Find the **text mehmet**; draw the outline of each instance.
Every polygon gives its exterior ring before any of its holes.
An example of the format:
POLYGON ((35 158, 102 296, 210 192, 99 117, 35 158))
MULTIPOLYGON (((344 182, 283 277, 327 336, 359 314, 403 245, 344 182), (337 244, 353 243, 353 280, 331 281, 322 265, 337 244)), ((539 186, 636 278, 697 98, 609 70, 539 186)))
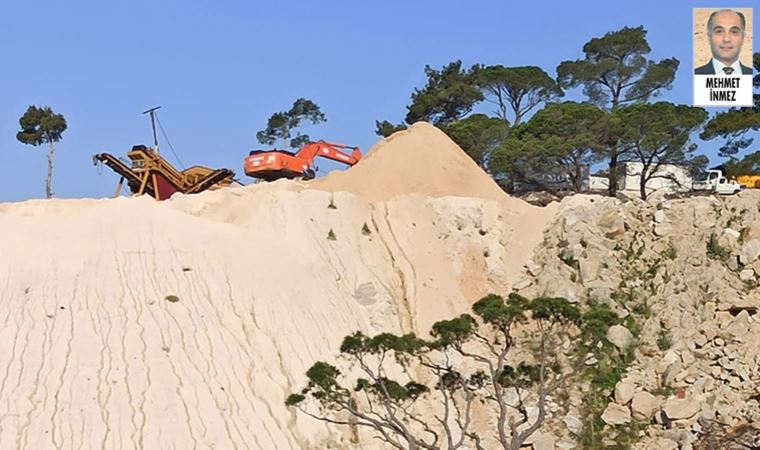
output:
POLYGON ((709 89, 709 95, 710 101, 736 101, 736 92, 740 87, 740 77, 706 77, 706 83, 705 87, 709 89))

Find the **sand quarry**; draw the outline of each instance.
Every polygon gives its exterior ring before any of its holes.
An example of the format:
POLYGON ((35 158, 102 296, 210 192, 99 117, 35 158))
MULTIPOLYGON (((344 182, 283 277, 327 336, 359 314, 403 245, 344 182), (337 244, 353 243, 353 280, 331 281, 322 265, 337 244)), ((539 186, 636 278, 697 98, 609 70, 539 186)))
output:
POLYGON ((556 212, 556 207, 538 208, 507 196, 444 133, 422 122, 375 145, 357 166, 309 183, 284 181, 172 198, 160 203, 148 198, 55 200, 0 204, 0 376, 0 449, 121 449, 146 448, 285 449, 320 448, 341 439, 323 425, 284 407, 285 397, 304 384, 304 371, 317 359, 333 361, 342 337, 352 332, 411 331, 426 334, 433 322, 466 310, 473 301, 490 292, 507 293, 518 280, 556 212), (326 238, 332 229, 336 240, 326 238))

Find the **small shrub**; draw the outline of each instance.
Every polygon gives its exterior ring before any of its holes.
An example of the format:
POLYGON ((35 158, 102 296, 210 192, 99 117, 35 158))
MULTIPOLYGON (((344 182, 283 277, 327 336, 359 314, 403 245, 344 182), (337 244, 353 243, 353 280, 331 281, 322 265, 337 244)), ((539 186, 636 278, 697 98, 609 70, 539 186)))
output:
POLYGON ((331 193, 330 197, 330 201, 327 207, 329 208, 327 209, 337 209, 337 207, 334 202, 333 194, 331 193))
POLYGON ((718 242, 718 238, 714 232, 712 232, 709 237, 706 247, 708 257, 721 260, 727 257, 728 253, 726 249, 721 246, 718 242))
POLYGON ((677 257, 677 250, 673 244, 672 242, 671 242, 663 253, 663 256, 671 260, 675 260, 677 257))
POLYGON ((327 237, 328 240, 332 240, 332 241, 336 240, 336 235, 333 230, 334 229, 330 229, 328 232, 327 237))
POLYGON ((366 223, 367 222, 365 222, 362 227, 361 232, 363 235, 367 236, 371 234, 371 231, 366 223))
POLYGON ((165 298, 165 300, 171 303, 175 303, 179 301, 179 300, 178 296, 174 295, 167 295, 165 298))
POLYGON ((569 242, 565 239, 560 239, 558 243, 558 247, 561 248, 565 248, 569 246, 569 242))
POLYGON ((659 350, 664 351, 668 350, 672 344, 668 332, 663 328, 661 328, 658 333, 658 337, 656 343, 659 350))

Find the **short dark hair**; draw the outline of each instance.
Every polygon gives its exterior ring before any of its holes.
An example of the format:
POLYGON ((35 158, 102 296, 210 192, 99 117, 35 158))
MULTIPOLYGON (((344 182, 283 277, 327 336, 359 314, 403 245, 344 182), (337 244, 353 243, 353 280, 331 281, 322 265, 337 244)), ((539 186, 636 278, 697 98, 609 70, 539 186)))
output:
POLYGON ((742 12, 729 9, 721 9, 713 12, 709 17, 707 24, 707 31, 710 36, 712 32, 712 24, 714 17, 717 13, 724 12, 732 12, 738 15, 740 20, 741 28, 742 33, 744 33, 746 28, 746 23, 744 14, 742 12))

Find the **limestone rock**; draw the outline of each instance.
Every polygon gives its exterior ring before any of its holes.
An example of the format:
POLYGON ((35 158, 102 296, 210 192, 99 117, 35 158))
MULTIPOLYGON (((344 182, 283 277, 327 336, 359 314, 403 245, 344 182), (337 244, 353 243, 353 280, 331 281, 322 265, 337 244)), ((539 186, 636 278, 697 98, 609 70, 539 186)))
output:
POLYGON ((629 381, 623 380, 618 382, 615 388, 614 392, 615 402, 621 405, 625 405, 633 398, 635 390, 635 385, 629 381))
POLYGON ((692 417, 700 411, 700 404, 692 398, 686 398, 682 399, 674 398, 666 401, 663 406, 662 409, 668 419, 672 420, 687 419, 692 417))
POLYGON ((619 211, 613 209, 602 214, 597 223, 598 226, 607 238, 615 239, 623 235, 626 230, 625 221, 622 215, 619 211))
POLYGON ((541 270, 541 267, 533 261, 531 260, 525 266, 528 273, 532 276, 538 276, 541 270))
POLYGON ((656 223, 654 227, 654 234, 657 236, 661 237, 669 235, 673 233, 674 227, 669 223, 656 223))
POLYGON ((755 275, 754 271, 751 269, 745 269, 740 272, 739 275, 740 280, 745 281, 749 281, 753 279, 754 279, 755 275))
POLYGON ((667 217, 664 211, 662 210, 656 210, 654 214, 654 221, 657 223, 663 223, 668 221, 667 217))
POLYGON ((676 450, 679 448, 679 444, 673 440, 662 437, 660 437, 650 442, 647 446, 645 450, 676 450))
POLYGON ((610 403, 607 407, 603 413, 601 417, 604 422, 610 425, 617 425, 629 423, 631 420, 631 411, 627 407, 614 403, 610 403))
POLYGON ((598 277, 600 268, 600 261, 593 259, 587 259, 583 258, 579 262, 580 275, 581 279, 584 283, 589 282, 594 280, 598 277))
POLYGON ((564 422, 570 432, 574 434, 580 434, 583 428, 583 423, 581 419, 573 415, 568 414, 564 419, 564 422))
POLYGON ((551 434, 545 433, 537 436, 533 439, 532 446, 533 450, 555 450, 555 438, 551 434))
POLYGON ((650 420, 659 409, 661 402, 659 398, 646 391, 642 391, 635 393, 632 399, 631 408, 633 416, 636 420, 650 420))
POLYGON ((752 239, 743 246, 739 255, 739 262, 744 265, 750 264, 757 259, 760 255, 760 239, 752 239))
POLYGON ((624 350, 628 348, 633 344, 634 338, 631 332, 625 327, 621 325, 614 325, 609 328, 607 335, 607 339, 613 344, 620 349, 624 350))
POLYGON ((519 281, 512 286, 513 290, 517 291, 525 289, 529 287, 533 284, 533 280, 530 278, 524 278, 519 281))

